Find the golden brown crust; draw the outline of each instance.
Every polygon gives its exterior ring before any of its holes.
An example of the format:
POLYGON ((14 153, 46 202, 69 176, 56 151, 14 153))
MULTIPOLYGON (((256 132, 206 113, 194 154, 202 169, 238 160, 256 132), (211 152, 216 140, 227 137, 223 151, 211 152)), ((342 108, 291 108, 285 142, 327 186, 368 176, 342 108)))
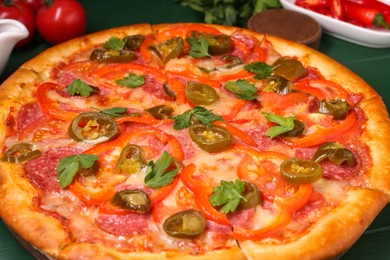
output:
POLYGON ((60 259, 94 259, 98 260, 113 259, 117 259, 152 260, 157 258, 163 260, 167 259, 174 260, 192 260, 233 259, 246 259, 246 257, 241 250, 237 247, 233 247, 229 249, 224 249, 208 252, 204 254, 192 255, 184 253, 174 252, 151 253, 147 252, 136 252, 128 253, 117 251, 105 246, 94 244, 76 244, 65 248, 61 251, 58 257, 60 259))
POLYGON ((251 241, 240 242, 240 246, 249 259, 324 259, 337 258, 349 248, 353 245, 353 244, 387 203, 387 197, 381 192, 358 188, 350 191, 344 201, 338 207, 316 223, 307 234, 295 241, 286 244, 268 245, 251 241), (348 232, 345 231, 348 226, 348 232))
POLYGON ((68 234, 63 228, 62 224, 56 219, 34 210, 33 202, 37 193, 26 178, 22 168, 9 163, 0 163, 0 199, 1 217, 7 225, 24 239, 32 244, 46 254, 53 256, 57 256, 59 249, 69 242, 68 234))
POLYGON ((38 55, 31 60, 22 65, 22 68, 31 70, 37 73, 46 81, 50 80, 50 70, 61 62, 66 62, 68 57, 74 53, 91 47, 103 43, 113 36, 120 38, 134 34, 139 34, 146 35, 152 32, 149 24, 138 24, 133 26, 127 26, 110 29, 87 35, 77 38, 55 46, 48 49, 38 55))
MULTIPOLYGON (((245 259, 245 255, 250 259, 323 259, 337 256, 352 245, 387 203, 390 197, 390 134, 390 122, 386 108, 380 97, 363 79, 332 59, 308 47, 273 36, 266 36, 275 48, 281 55, 298 57, 307 66, 316 67, 325 78, 337 82, 351 92, 364 94, 364 98, 359 104, 368 120, 365 126, 364 140, 370 149, 373 166, 370 171, 368 189, 357 188, 350 191, 342 204, 315 224, 306 235, 291 243, 276 245, 266 245, 265 243, 248 241, 240 242, 241 250, 237 247, 210 252, 202 255, 191 255, 172 252, 158 254, 159 259, 245 259), (348 225, 348 233, 343 229, 348 225)), ((9 227, 46 254, 61 259, 122 259, 126 258, 137 259, 156 259, 156 253, 125 253, 106 246, 94 244, 72 244, 67 233, 63 228, 59 220, 34 210, 33 200, 37 193, 35 189, 24 176, 22 168, 2 161, 0 165, 0 202, 1 216, 9 227)), ((50 70, 59 63, 66 62, 70 54, 103 42, 112 36, 122 37, 132 34, 147 34, 161 31, 180 24, 163 24, 157 25, 139 24, 111 29, 78 38, 51 48, 26 63, 1 85, 0 104, 0 143, 4 143, 7 128, 5 123, 11 107, 17 108, 33 99, 36 87, 41 82, 51 80, 50 70)), ((230 36, 238 28, 219 25, 209 25, 230 36)), ((239 29, 262 40, 265 36, 245 29, 239 29)))

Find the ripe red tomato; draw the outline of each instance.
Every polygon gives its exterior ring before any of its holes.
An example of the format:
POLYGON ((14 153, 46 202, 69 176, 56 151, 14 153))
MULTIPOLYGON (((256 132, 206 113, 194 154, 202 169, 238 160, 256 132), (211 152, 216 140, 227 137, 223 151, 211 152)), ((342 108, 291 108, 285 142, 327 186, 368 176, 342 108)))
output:
POLYGON ((21 47, 25 45, 30 41, 33 36, 35 29, 35 17, 33 12, 28 6, 28 5, 21 0, 17 0, 13 1, 0 1, 0 19, 12 19, 17 20, 26 26, 26 27, 29 32, 29 36, 25 39, 24 39, 17 43, 16 48, 21 47))
POLYGON ((34 13, 37 13, 40 8, 44 5, 44 0, 23 0, 29 7, 34 13))
POLYGON ((51 5, 42 7, 38 12, 37 17, 37 28, 41 36, 50 44, 57 44, 85 34, 86 28, 86 15, 83 6, 78 2, 74 0, 53 0, 51 5))

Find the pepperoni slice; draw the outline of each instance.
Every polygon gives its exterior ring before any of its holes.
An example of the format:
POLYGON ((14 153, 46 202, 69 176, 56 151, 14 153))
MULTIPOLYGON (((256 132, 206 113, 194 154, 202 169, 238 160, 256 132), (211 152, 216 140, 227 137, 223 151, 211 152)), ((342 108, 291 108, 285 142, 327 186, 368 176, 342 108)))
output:
POLYGON ((80 153, 77 149, 73 148, 67 148, 63 147, 61 148, 54 148, 49 150, 45 152, 39 157, 32 160, 28 162, 24 165, 24 169, 28 178, 33 185, 44 192, 60 192, 61 190, 58 182, 57 175, 55 169, 60 159, 76 154, 80 153))

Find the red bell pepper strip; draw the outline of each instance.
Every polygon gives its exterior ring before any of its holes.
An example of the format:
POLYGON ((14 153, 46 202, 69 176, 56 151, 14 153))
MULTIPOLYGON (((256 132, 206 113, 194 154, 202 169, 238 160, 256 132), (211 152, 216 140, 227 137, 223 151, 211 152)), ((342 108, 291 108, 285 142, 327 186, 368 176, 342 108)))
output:
POLYGON ((330 0, 330 11, 333 18, 335 18, 339 20, 344 20, 344 10, 342 2, 342 0, 330 0))
POLYGON ((118 147, 122 149, 128 144, 131 139, 148 135, 152 135, 160 140, 163 144, 169 144, 172 152, 172 156, 181 161, 184 159, 184 154, 182 150, 181 146, 178 140, 172 135, 168 134, 163 131, 153 127, 145 127, 141 128, 135 128, 129 131, 122 134, 121 136, 114 140, 109 142, 101 143, 91 148, 83 153, 90 154, 98 154, 100 155, 106 152, 110 151, 116 147, 118 147))
POLYGON ((294 147, 308 147, 318 145, 331 140, 333 141, 341 137, 356 125, 357 118, 354 111, 350 111, 346 118, 341 122, 335 126, 326 128, 318 126, 316 131, 310 134, 300 138, 289 139, 285 138, 286 142, 291 144, 294 147))
POLYGON ((224 128, 230 132, 230 133, 239 138, 247 144, 252 146, 256 146, 256 144, 253 140, 248 134, 236 127, 226 122, 219 121, 215 121, 213 124, 224 128))
POLYGON ((325 7, 329 6, 329 1, 331 0, 296 0, 295 3, 297 5, 306 8, 312 8, 325 7))
POLYGON ((192 24, 188 25, 181 25, 173 26, 162 31, 158 32, 156 32, 155 37, 159 42, 161 42, 165 41, 174 37, 180 36, 184 39, 188 37, 189 37, 192 32, 196 32, 210 34, 216 34, 218 35, 222 33, 218 30, 204 25, 195 24, 192 24))
POLYGON ((212 193, 212 186, 207 182, 197 179, 193 178, 193 175, 197 167, 193 164, 188 164, 183 170, 180 175, 180 177, 184 185, 193 193, 196 205, 206 218, 207 219, 223 225, 231 225, 226 215, 218 211, 211 205, 209 201, 209 197, 212 193))
POLYGON ((343 0, 346 1, 354 3, 368 7, 372 8, 377 9, 384 12, 390 12, 390 5, 388 5, 379 1, 375 0, 343 0))
POLYGON ((238 240, 260 240, 272 236, 276 234, 284 228, 291 220, 292 214, 304 206, 310 199, 313 193, 313 188, 309 183, 304 185, 299 185, 298 189, 295 193, 288 197, 275 197, 274 204, 278 212, 272 222, 265 226, 261 228, 254 230, 249 230, 236 226, 233 227, 233 237, 238 240))
POLYGON ((385 12, 382 10, 367 6, 357 4, 357 3, 346 1, 344 3, 345 14, 346 18, 350 19, 350 20, 367 27, 382 27, 390 30, 390 11, 385 12))
POLYGON ((233 237, 238 240, 260 240, 271 236, 282 230, 291 220, 291 213, 281 208, 279 208, 277 213, 271 223, 261 228, 254 230, 250 230, 242 228, 238 226, 233 226, 233 237))
POLYGON ((127 116, 116 118, 115 121, 119 124, 121 124, 127 122, 132 122, 141 123, 149 125, 154 125, 158 124, 162 122, 162 120, 158 120, 151 116, 147 114, 144 115, 139 117, 140 116, 127 116))
POLYGON ((165 198, 171 193, 176 186, 178 182, 179 179, 178 174, 173 180, 172 182, 160 188, 156 191, 151 194, 150 197, 151 203, 151 207, 152 207, 163 200, 165 198))

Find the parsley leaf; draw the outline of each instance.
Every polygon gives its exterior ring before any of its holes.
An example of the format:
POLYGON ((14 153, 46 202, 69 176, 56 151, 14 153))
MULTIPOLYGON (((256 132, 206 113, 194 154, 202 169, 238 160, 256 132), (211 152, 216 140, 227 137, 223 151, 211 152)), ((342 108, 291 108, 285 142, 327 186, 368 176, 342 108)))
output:
POLYGON ((255 74, 254 79, 262 79, 270 75, 271 74, 274 67, 262 62, 253 62, 248 64, 243 68, 246 70, 255 74))
POLYGON ((80 79, 75 79, 71 84, 66 87, 66 91, 71 95, 73 96, 77 94, 82 95, 80 96, 86 97, 90 96, 93 91, 94 93, 94 89, 90 86, 80 79))
POLYGON ((108 109, 102 110, 95 108, 97 110, 102 113, 107 115, 111 117, 119 117, 127 115, 127 108, 125 107, 113 107, 108 109))
POLYGON ((234 212, 238 206, 240 201, 245 198, 241 195, 244 190, 244 185, 245 185, 243 181, 237 179, 235 182, 231 181, 227 181, 221 180, 220 185, 213 188, 213 194, 209 198, 211 205, 215 207, 218 206, 222 206, 221 212, 224 213, 234 212))
POLYGON ((257 89, 253 84, 249 84, 247 80, 238 80, 235 82, 231 81, 227 82, 224 86, 224 88, 231 92, 238 98, 245 100, 252 100, 256 98, 256 95, 257 89))
POLYGON ((196 38, 192 36, 186 39, 190 46, 190 50, 189 55, 195 58, 199 58, 209 56, 207 57, 212 57, 208 52, 209 44, 206 39, 206 38, 201 35, 200 35, 198 41, 196 38))
POLYGON ((109 49, 120 51, 123 50, 123 49, 125 45, 125 41, 122 40, 114 36, 107 41, 105 43, 103 46, 104 48, 109 49))
POLYGON ((216 121, 218 120, 223 121, 223 117, 216 115, 209 110, 205 109, 206 108, 199 106, 197 106, 192 109, 191 109, 180 115, 174 117, 174 124, 173 128, 176 130, 180 130, 189 127, 191 124, 191 118, 194 117, 200 121, 203 125, 210 126, 212 122, 216 121))
POLYGON ((293 116, 285 117, 278 115, 273 114, 266 112, 262 112, 262 113, 268 121, 278 124, 275 126, 270 127, 266 132, 266 135, 270 137, 271 138, 273 138, 281 134, 289 131, 293 129, 294 127, 294 123, 295 117, 293 116))
POLYGON ((122 86, 133 88, 139 87, 145 84, 144 76, 143 75, 139 76, 135 74, 129 74, 129 76, 122 79, 116 80, 116 83, 122 86))
POLYGON ((164 151, 161 156, 156 162, 150 161, 147 167, 146 171, 146 175, 144 181, 146 186, 152 188, 157 188, 162 187, 172 182, 174 177, 177 175, 178 169, 176 169, 165 172, 170 165, 172 159, 168 152, 164 151))
POLYGON ((238 25, 237 26, 245 27, 249 18, 253 15, 264 10, 274 8, 280 8, 281 6, 279 0, 210 0, 178 0, 183 6, 187 6, 192 9, 196 11, 201 13, 204 17, 204 22, 211 24, 238 25))
POLYGON ((83 154, 74 155, 70 156, 60 159, 59 163, 56 167, 56 172, 58 173, 57 177, 59 181, 60 188, 65 188, 71 184, 75 176, 81 167, 83 169, 87 169, 93 166, 93 165, 98 159, 98 155, 83 154))

